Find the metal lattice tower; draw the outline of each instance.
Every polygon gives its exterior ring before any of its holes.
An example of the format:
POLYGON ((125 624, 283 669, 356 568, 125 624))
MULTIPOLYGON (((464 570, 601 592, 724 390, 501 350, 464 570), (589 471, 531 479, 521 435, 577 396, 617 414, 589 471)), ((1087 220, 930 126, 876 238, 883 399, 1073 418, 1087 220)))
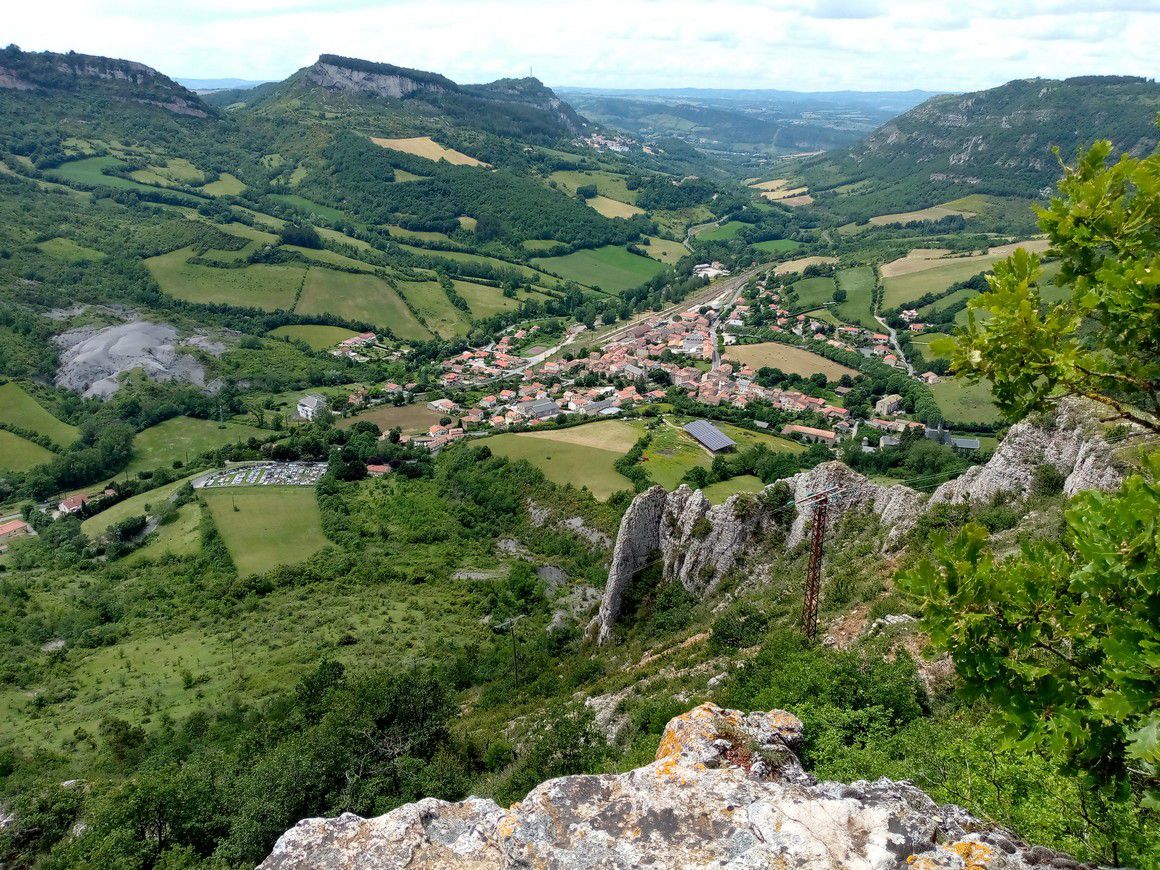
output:
POLYGON ((807 639, 811 641, 816 640, 823 546, 829 498, 827 492, 817 496, 813 506, 813 524, 811 532, 811 547, 802 608, 802 628, 807 639))

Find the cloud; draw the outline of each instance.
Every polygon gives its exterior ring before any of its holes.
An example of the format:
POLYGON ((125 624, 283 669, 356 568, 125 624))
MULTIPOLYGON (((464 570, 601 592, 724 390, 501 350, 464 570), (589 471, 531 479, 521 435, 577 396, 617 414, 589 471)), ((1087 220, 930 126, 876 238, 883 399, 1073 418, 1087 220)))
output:
POLYGON ((1015 78, 1098 73, 1157 75, 1155 0, 1116 0, 1082 3, 1077 0, 925 0, 715 0, 711 7, 700 0, 586 0, 583 10, 561 0, 205 0, 187 5, 140 0, 56 0, 53 16, 25 3, 5 18, 5 39, 28 49, 72 50, 137 59, 174 76, 282 79, 325 51, 438 71, 464 83, 527 73, 529 67, 547 83, 621 88, 681 86, 885 90, 975 90, 1015 78))

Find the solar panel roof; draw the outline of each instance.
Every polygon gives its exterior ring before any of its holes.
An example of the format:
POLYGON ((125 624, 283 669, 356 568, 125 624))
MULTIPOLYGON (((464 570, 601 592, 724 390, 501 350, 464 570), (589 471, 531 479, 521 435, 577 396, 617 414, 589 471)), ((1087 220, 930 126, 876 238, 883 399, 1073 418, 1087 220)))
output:
POLYGON ((708 449, 714 451, 718 451, 735 446, 735 442, 710 423, 703 420, 699 420, 686 424, 683 428, 689 434, 708 449))

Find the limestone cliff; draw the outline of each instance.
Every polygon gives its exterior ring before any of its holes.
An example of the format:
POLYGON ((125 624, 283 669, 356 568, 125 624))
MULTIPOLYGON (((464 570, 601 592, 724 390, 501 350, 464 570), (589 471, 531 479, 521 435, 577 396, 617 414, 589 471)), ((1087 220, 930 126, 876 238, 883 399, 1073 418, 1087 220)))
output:
POLYGON ((259 870, 337 870, 341 868, 636 868, 841 868, 920 868, 924 870, 1030 870, 1033 866, 1075 870, 1083 866, 1066 856, 1019 842, 1013 835, 952 806, 941 806, 908 782, 818 782, 803 770, 792 749, 801 741, 802 722, 785 711, 746 714, 705 704, 668 722, 653 763, 627 773, 564 777, 543 783, 506 811, 491 800, 472 798, 455 804, 429 798, 369 820, 348 814, 329 819, 306 819, 282 836, 259 870))
MULTIPOLYGON (((829 493, 829 515, 833 521, 848 512, 872 512, 886 529, 884 547, 891 550, 931 505, 966 501, 987 502, 1004 493, 1021 498, 1029 494, 1036 467, 1047 463, 1063 475, 1066 495, 1093 488, 1113 489, 1124 477, 1091 405, 1071 399, 1060 403, 1052 417, 1027 421, 1013 426, 986 464, 973 467, 960 477, 945 483, 928 495, 900 484, 887 486, 875 483, 838 461, 828 462, 787 479, 788 497, 779 501, 768 487, 757 496, 740 494, 712 507, 702 493, 683 486, 668 494, 659 485, 637 496, 622 520, 600 609, 589 630, 601 644, 610 639, 625 589, 639 570, 652 563, 663 562, 663 581, 678 581, 691 592, 710 593, 728 572, 759 550, 782 542, 770 536, 787 518, 787 505, 820 493, 829 493)), ((783 542, 790 549, 803 542, 814 515, 808 506, 795 512, 783 542)))

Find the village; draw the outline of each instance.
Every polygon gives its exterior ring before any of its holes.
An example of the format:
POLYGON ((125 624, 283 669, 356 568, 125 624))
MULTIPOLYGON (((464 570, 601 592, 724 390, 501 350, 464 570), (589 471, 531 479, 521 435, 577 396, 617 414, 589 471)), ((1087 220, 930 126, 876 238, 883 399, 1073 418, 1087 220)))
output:
MULTIPOLYGON (((802 441, 833 446, 858 435, 860 425, 874 431, 873 445, 863 436, 863 451, 896 445, 907 428, 921 429, 926 437, 965 450, 978 449, 978 439, 960 438, 905 417, 902 397, 893 393, 876 400, 871 418, 856 421, 841 401, 851 388, 848 376, 831 383, 814 381, 812 390, 761 385, 758 368, 720 356, 762 329, 795 336, 796 345, 861 354, 905 373, 906 367, 889 335, 856 326, 831 324, 811 314, 792 314, 778 287, 767 287, 768 275, 747 283, 742 294, 733 294, 699 306, 639 320, 599 346, 571 351, 586 327, 575 323, 555 349, 546 349, 547 338, 537 342, 538 324, 513 328, 494 342, 462 351, 441 362, 437 397, 423 394, 419 401, 441 418, 425 432, 402 434, 401 442, 435 451, 470 435, 556 424, 579 418, 607 418, 666 400, 669 388, 680 387, 690 399, 709 407, 728 406, 743 409, 756 401, 800 420, 781 425, 780 434, 802 441)), ((418 386, 388 382, 377 391, 377 401, 411 401, 418 386)), ((297 403, 298 418, 309 421, 328 405, 325 397, 309 393, 297 403)), ((347 339, 334 353, 356 354, 376 340, 372 332, 347 339)), ((708 280, 729 274, 720 263, 697 264, 697 273, 708 280)), ((362 388, 347 398, 346 407, 353 411, 373 403, 362 388)), ((938 374, 927 371, 916 377, 928 384, 938 382, 938 374)), ((910 330, 920 332, 926 325, 914 322, 910 330)), ((756 428, 768 428, 768 423, 755 419, 756 428)))

